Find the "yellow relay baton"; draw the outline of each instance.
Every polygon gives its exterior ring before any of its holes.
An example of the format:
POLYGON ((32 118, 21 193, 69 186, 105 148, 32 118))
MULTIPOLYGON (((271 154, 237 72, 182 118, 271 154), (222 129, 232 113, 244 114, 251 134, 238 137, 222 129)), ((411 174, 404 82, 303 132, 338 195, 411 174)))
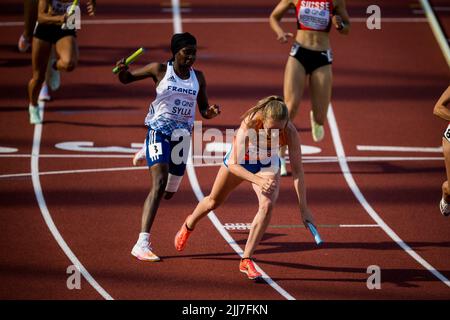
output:
POLYGON ((70 16, 74 13, 75 9, 78 5, 79 4, 79 0, 74 0, 69 10, 68 15, 69 16, 70 16))
MULTIPOLYGON (((125 60, 125 65, 127 65, 127 66, 135 61, 138 57, 144 53, 145 49, 142 47, 137 50, 125 60)), ((113 68, 112 72, 116 74, 117 73, 119 72, 119 67, 117 66, 113 68)))

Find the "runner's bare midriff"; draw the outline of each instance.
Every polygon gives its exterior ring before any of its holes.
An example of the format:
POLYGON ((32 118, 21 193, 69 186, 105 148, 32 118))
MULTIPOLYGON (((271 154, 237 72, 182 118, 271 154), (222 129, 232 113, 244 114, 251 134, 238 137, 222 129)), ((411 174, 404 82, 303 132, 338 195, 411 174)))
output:
POLYGON ((296 37, 296 42, 300 43, 302 47, 312 50, 319 51, 324 51, 329 49, 330 47, 329 34, 326 32, 315 31, 303 30, 298 30, 296 37))

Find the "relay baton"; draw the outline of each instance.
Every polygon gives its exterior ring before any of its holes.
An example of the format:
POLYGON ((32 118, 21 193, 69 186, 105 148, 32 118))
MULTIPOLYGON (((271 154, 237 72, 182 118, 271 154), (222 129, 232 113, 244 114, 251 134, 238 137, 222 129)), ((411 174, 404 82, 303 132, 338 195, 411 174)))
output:
POLYGON ((70 16, 74 13, 75 9, 78 5, 79 4, 79 0, 74 0, 69 10, 68 15, 69 16, 70 16))
MULTIPOLYGON (((135 61, 140 55, 144 53, 144 48, 142 47, 137 50, 125 60, 125 65, 127 65, 127 66, 135 61)), ((117 73, 119 72, 119 67, 117 66, 115 67, 114 67, 112 72, 116 74, 117 73)))
MULTIPOLYGON (((73 13, 74 15, 75 9, 78 5, 79 4, 79 0, 74 0, 69 8, 68 12, 67 13, 67 20, 73 13)), ((61 29, 65 30, 68 29, 67 22, 64 22, 61 27, 61 29)))
POLYGON ((311 233, 312 234, 317 245, 319 245, 323 242, 316 228, 311 222, 307 222, 308 228, 311 233))

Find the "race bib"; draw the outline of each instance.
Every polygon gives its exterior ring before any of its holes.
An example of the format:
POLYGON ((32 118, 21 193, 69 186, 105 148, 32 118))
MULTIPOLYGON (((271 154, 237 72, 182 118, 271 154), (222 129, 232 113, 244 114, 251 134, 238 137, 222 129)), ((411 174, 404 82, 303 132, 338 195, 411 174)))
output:
POLYGON ((305 7, 300 9, 299 16, 299 22, 306 27, 315 30, 326 30, 329 24, 330 17, 329 15, 329 11, 324 9, 310 8, 305 7))
POLYGON ((150 158, 159 158, 159 156, 163 154, 162 144, 158 142, 158 143, 149 144, 148 146, 148 150, 149 152, 150 158))
POLYGON ((450 124, 449 124, 444 133, 444 137, 446 140, 450 142, 450 124))

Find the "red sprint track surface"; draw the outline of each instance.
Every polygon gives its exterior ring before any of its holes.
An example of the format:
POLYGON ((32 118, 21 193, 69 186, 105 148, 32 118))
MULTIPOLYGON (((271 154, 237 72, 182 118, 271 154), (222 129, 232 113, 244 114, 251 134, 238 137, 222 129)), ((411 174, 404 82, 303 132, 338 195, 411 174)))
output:
MULTIPOLYGON (((311 139, 309 120, 310 101, 307 90, 295 122, 306 150, 316 151, 304 155, 308 202, 326 244, 317 248, 308 232, 300 226, 300 217, 291 178, 282 178, 279 199, 268 230, 255 254, 259 267, 267 274, 268 284, 248 281, 238 270, 239 256, 230 244, 238 251, 245 246, 248 225, 257 211, 256 197, 249 184, 243 184, 214 215, 199 224, 184 252, 180 254, 173 249, 173 236, 201 197, 210 190, 219 166, 190 166, 177 195, 171 201, 162 203, 152 230, 153 247, 163 261, 151 264, 138 261, 129 254, 139 232, 142 205, 151 184, 146 168, 132 168, 133 143, 142 143, 145 136, 143 121, 155 91, 151 80, 123 86, 110 71, 115 62, 141 46, 149 49, 135 64, 139 65, 169 59, 169 42, 174 29, 170 2, 131 0, 126 2, 113 0, 99 2, 96 18, 82 16, 82 28, 78 33, 80 52, 79 65, 74 72, 62 75, 62 85, 44 109, 44 124, 35 128, 28 123, 26 85, 31 75, 30 53, 18 54, 16 44, 22 29, 22 1, 5 0, 0 5, 0 87, 0 206, 1 214, 0 299, 263 299, 450 299, 450 220, 441 215, 438 208, 445 171, 440 145, 445 123, 432 115, 432 108, 449 81, 449 69, 417 1, 378 1, 383 16, 381 31, 366 28, 366 9, 372 1, 346 1, 353 21, 351 35, 343 37, 332 31, 334 85, 332 103, 324 141, 318 144, 311 139), (84 271, 80 290, 67 288, 67 268, 75 263, 84 271), (369 291, 367 284, 369 266, 380 267, 382 288, 369 291)), ((182 3, 181 28, 196 35, 199 45, 196 67, 206 74, 210 102, 222 105, 222 116, 202 123, 204 128, 237 128, 241 114, 263 96, 282 93, 283 70, 290 46, 278 44, 266 20, 275 3, 271 1, 223 2, 205 0, 182 3)), ((285 30, 295 31, 295 22, 286 19, 285 30)))

